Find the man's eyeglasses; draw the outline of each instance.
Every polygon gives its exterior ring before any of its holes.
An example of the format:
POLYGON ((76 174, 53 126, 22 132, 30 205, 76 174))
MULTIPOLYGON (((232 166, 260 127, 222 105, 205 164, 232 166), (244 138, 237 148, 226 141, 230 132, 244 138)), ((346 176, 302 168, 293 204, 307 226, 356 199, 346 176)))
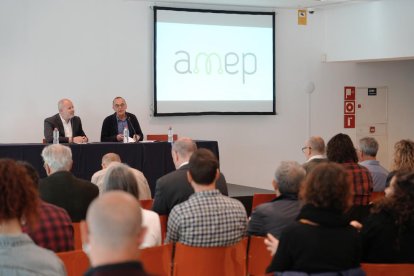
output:
POLYGON ((311 147, 302 147, 302 149, 301 149, 304 154, 305 149, 311 149, 311 147))

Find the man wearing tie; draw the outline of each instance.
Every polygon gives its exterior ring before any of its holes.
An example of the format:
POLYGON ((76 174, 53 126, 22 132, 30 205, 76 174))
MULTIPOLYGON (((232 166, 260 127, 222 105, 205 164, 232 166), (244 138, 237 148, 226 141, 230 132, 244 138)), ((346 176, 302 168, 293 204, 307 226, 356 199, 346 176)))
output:
POLYGON ((101 142, 122 142, 124 138, 123 132, 124 128, 128 128, 130 137, 133 137, 135 141, 143 141, 143 134, 138 121, 135 115, 131 113, 126 112, 127 106, 125 99, 121 97, 116 97, 113 101, 113 109, 115 113, 105 118, 103 122, 101 133, 101 142))
POLYGON ((55 115, 44 120, 44 135, 47 143, 52 143, 53 139, 53 131, 56 127, 59 132, 59 143, 84 143, 88 142, 88 139, 82 128, 81 120, 78 116, 74 116, 74 112, 75 112, 73 104, 69 99, 61 99, 58 103, 58 109, 59 113, 55 115))

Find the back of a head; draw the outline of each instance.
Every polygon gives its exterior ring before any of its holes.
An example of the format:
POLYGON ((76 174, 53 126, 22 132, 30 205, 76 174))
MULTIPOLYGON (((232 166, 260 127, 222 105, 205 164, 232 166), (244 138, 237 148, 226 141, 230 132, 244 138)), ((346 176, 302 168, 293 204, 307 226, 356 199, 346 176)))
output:
POLYGON ((322 137, 318 136, 313 136, 309 138, 308 143, 309 147, 311 147, 312 151, 317 154, 324 155, 325 153, 325 143, 322 137))
POLYGON ((304 168, 297 162, 293 161, 282 161, 280 165, 277 169, 275 173, 275 180, 278 184, 278 188, 281 194, 298 194, 302 182, 305 178, 306 172, 304 168))
POLYGON ((378 150, 379 146, 378 143, 375 138, 371 137, 365 137, 359 140, 359 147, 361 151, 362 152, 366 155, 374 157, 376 157, 378 150))
POLYGON ((195 183, 202 185, 207 185, 213 183, 215 179, 219 166, 218 161, 214 154, 209 150, 202 148, 195 151, 192 155, 189 161, 189 172, 195 183))
POLYGON ((177 153, 181 158, 185 159, 189 159, 192 154, 197 150, 197 146, 195 142, 190 138, 186 137, 182 137, 173 143, 172 148, 173 151, 177 152, 177 153))
POLYGON ((1 222, 13 219, 17 219, 19 220, 24 219, 30 227, 34 225, 38 218, 38 208, 39 200, 38 193, 32 180, 23 166, 16 163, 16 161, 9 159, 0 159, 0 220, 1 222))
POLYGON ((106 153, 102 158, 102 164, 106 166, 113 162, 121 162, 120 156, 118 154, 114 153, 106 153))
POLYGON ((358 162, 358 158, 354 146, 350 137, 345 134, 339 133, 330 139, 327 145, 327 156, 329 160, 334 162, 341 163, 358 162))
POLYGON ((103 184, 103 188, 104 192, 115 190, 121 190, 127 192, 133 196, 137 199, 139 198, 139 193, 138 188, 137 181, 133 173, 131 172, 130 167, 121 163, 117 163, 119 164, 114 164, 109 167, 106 172, 104 177, 103 184))
POLYGON ((17 161, 17 164, 22 166, 25 168, 28 175, 30 177, 34 184, 36 189, 38 189, 39 179, 39 175, 38 173, 33 166, 29 163, 25 161, 17 161))
POLYGON ((394 145, 394 160, 393 169, 396 170, 404 170, 408 171, 410 170, 414 171, 414 142, 408 139, 404 139, 399 141, 394 145))
POLYGON ((93 239, 95 243, 99 243, 100 248, 105 248, 109 250, 122 250, 122 248, 129 247, 133 243, 137 243, 137 236, 141 229, 142 218, 141 209, 138 202, 134 196, 122 191, 110 191, 95 199, 91 204, 88 210, 86 219, 89 229, 91 239, 93 239))
POLYGON ((306 178, 303 186, 302 186, 300 194, 305 203, 313 205, 317 207, 337 210, 343 212, 347 210, 352 203, 352 194, 351 185, 348 179, 348 175, 344 168, 341 165, 330 162, 328 163, 322 163, 316 166, 315 167, 306 178))
POLYGON ((52 145, 46 146, 42 151, 41 155, 45 163, 47 163, 53 172, 60 171, 68 171, 71 169, 72 161, 72 153, 70 148, 66 146, 59 144, 54 144, 52 145))

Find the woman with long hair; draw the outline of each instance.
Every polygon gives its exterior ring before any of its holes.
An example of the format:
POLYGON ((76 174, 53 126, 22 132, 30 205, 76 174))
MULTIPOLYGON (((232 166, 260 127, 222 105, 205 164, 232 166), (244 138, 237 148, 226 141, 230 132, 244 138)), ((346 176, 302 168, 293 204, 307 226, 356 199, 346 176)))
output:
POLYGON ((374 205, 371 215, 364 221, 361 233, 363 249, 363 261, 371 263, 414 263, 414 171, 406 172, 398 171, 391 181, 391 185, 386 190, 386 197, 374 205))
POLYGON ((273 272, 296 271, 308 273, 319 272, 343 272, 348 271, 360 276, 361 271, 359 267, 361 250, 360 240, 356 229, 351 226, 345 214, 352 204, 352 189, 348 179, 348 173, 339 165, 332 162, 317 165, 310 173, 301 188, 300 194, 304 204, 298 216, 297 221, 285 228, 280 237, 276 252, 267 272, 273 272))
POLYGON ((14 160, 4 159, 0 159, 0 275, 66 275, 64 267, 62 263, 53 252, 37 246, 28 235, 22 232, 22 225, 26 224, 30 227, 34 227, 38 218, 38 208, 40 203, 38 193, 32 180, 23 166, 17 164, 14 160))
POLYGON ((408 139, 404 139, 397 142, 394 146, 394 150, 392 170, 389 174, 386 181, 386 186, 389 186, 391 180, 397 171, 414 171, 414 142, 408 139))

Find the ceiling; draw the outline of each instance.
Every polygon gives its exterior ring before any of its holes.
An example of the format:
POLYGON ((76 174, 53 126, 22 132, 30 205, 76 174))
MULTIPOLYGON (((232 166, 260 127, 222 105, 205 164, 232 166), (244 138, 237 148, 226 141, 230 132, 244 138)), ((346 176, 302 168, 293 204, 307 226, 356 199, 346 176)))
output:
POLYGON ((156 3, 185 4, 195 4, 214 5, 247 6, 261 7, 276 8, 293 9, 302 8, 323 8, 325 7, 343 5, 357 3, 373 1, 379 1, 377 0, 156 0, 156 3))

